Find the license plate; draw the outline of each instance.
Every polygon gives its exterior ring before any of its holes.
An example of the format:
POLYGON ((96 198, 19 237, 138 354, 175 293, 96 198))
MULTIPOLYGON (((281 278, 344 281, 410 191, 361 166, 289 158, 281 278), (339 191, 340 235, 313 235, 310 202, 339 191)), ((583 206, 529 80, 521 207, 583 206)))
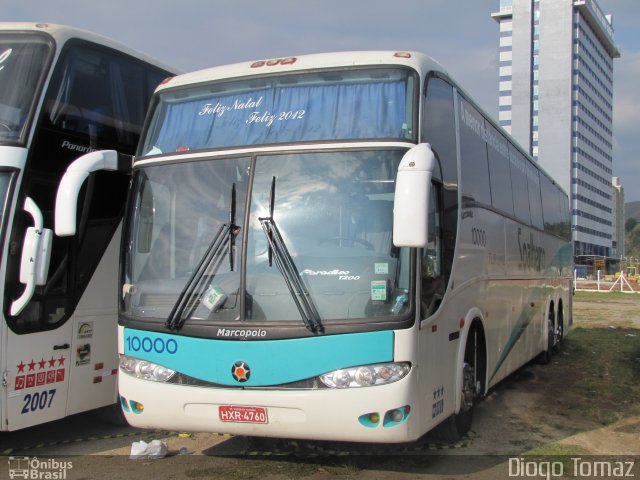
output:
POLYGON ((221 421, 226 422, 249 423, 266 424, 268 423, 267 410, 265 407, 249 406, 221 405, 219 408, 219 417, 221 421))

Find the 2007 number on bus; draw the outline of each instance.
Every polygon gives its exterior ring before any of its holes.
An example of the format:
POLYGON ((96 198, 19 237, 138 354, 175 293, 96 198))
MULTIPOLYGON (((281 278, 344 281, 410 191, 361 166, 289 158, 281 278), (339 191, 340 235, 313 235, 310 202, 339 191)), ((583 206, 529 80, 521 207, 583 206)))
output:
POLYGON ((51 407, 53 399, 56 393, 56 389, 51 389, 46 391, 30 393, 26 394, 24 398, 24 404, 21 413, 24 414, 35 411, 39 410, 43 410, 51 407))

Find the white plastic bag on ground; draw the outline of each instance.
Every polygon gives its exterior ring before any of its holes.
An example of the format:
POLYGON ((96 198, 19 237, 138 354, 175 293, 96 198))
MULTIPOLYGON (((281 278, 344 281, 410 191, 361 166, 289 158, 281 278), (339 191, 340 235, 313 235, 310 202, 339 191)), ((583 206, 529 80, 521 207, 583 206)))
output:
POLYGON ((149 443, 142 441, 133 442, 131 446, 130 459, 137 460, 163 458, 167 455, 168 449, 167 443, 159 440, 154 440, 149 443))

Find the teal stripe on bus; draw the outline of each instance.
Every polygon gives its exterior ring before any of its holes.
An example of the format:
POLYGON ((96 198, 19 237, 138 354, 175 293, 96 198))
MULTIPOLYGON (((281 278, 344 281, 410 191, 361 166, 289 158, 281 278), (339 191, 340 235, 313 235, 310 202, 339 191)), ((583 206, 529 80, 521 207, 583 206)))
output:
POLYGON ((526 306, 521 312, 517 322, 506 344, 502 349, 502 353, 489 380, 491 382, 520 338, 523 335, 539 308, 531 308, 530 306, 526 306))
POLYGON ((491 382, 498 372, 518 341, 525 332, 536 316, 540 314, 541 309, 544 304, 549 288, 547 287, 534 287, 527 302, 523 308, 506 344, 502 349, 502 353, 489 380, 491 382), (534 299, 538 299, 537 303, 534 299))
POLYGON ((306 379, 341 368, 393 361, 394 331, 385 331, 311 337, 297 339, 236 341, 189 337, 124 328, 124 351, 126 355, 146 360, 167 367, 194 378, 223 385, 254 387, 278 385, 306 379), (232 366, 240 360, 250 367, 250 378, 241 384, 232 377, 232 366))

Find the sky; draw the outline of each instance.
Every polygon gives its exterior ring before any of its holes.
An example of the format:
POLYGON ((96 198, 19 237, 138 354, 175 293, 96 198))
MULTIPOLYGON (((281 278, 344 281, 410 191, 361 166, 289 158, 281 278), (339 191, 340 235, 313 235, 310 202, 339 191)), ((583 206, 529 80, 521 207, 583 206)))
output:
MULTIPOLYGON (((355 50, 411 50, 423 52, 438 60, 490 115, 497 119, 498 103, 498 23, 491 18, 491 13, 499 10, 499 0, 185 0, 170 2, 166 0, 0 0, 0 21, 22 21, 67 24, 105 35, 186 72, 224 64, 321 52, 355 50)), ((614 63, 614 175, 621 178, 627 201, 640 201, 640 25, 640 0, 597 0, 604 13, 612 14, 616 42, 622 54, 614 63)))

